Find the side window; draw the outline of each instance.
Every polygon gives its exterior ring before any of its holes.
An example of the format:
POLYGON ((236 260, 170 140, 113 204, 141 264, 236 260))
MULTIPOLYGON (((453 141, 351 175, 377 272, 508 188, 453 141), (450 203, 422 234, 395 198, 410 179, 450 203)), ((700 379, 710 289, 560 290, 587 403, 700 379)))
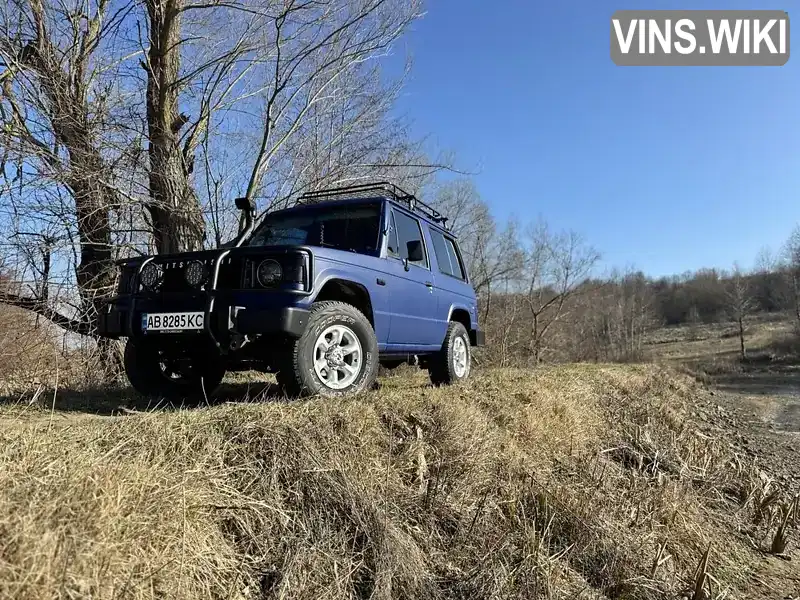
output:
POLYGON ((444 236, 439 232, 432 229, 429 229, 439 270, 442 273, 449 275, 454 275, 450 257, 444 236))
POLYGON ((391 210, 389 220, 389 228, 387 246, 387 251, 389 256, 400 257, 397 233, 397 227, 395 222, 394 211, 391 210))
POLYGON ((461 262, 453 240, 448 238, 445 239, 450 262, 453 276, 463 280, 466 279, 463 266, 461 262))
POLYGON ((419 223, 416 219, 398 211, 393 211, 394 220, 396 227, 399 256, 402 260, 408 258, 410 264, 415 264, 419 266, 428 267, 428 263, 422 238, 422 233, 419 223), (409 255, 409 249, 416 248, 419 253, 416 260, 413 260, 414 257, 409 255))

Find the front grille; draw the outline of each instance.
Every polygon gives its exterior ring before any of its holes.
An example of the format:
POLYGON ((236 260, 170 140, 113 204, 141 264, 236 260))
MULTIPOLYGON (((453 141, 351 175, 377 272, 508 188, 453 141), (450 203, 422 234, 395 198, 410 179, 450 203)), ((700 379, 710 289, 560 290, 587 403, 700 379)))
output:
POLYGON ((245 260, 242 256, 233 257, 227 256, 222 262, 220 266, 217 289, 224 290, 231 290, 242 289, 243 271, 245 260))
POLYGON ((186 282, 184 278, 184 273, 185 265, 179 262, 180 266, 176 266, 175 263, 168 263, 162 265, 163 271, 163 276, 161 288, 162 293, 189 292, 196 290, 186 282))

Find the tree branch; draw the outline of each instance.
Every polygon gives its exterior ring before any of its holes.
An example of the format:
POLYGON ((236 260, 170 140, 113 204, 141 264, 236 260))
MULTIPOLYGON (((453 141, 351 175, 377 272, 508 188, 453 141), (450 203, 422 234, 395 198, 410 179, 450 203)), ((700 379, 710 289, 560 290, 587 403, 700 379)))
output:
POLYGON ((31 311, 44 317, 65 330, 83 335, 94 335, 94 329, 89 322, 74 319, 67 317, 50 307, 47 303, 35 298, 28 298, 0 291, 0 303, 20 308, 31 311))

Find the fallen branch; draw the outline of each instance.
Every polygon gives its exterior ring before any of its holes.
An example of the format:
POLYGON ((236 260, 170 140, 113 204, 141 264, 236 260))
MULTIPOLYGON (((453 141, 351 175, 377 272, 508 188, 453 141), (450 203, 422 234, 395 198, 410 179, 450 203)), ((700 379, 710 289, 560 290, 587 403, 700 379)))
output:
POLYGON ((62 328, 68 331, 82 335, 93 336, 95 333, 94 328, 89 322, 75 319, 63 315, 54 309, 45 302, 36 298, 25 297, 6 292, 0 291, 0 303, 28 310, 40 315, 62 328))

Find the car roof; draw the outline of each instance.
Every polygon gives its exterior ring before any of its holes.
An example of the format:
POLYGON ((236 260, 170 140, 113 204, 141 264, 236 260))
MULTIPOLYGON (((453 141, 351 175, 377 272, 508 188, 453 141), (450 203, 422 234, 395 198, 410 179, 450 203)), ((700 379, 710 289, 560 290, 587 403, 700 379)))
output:
POLYGON ((305 204, 299 204, 288 208, 282 209, 265 214, 262 219, 269 215, 298 213, 308 210, 313 210, 323 207, 331 207, 370 203, 371 202, 387 202, 403 210, 429 225, 430 227, 455 239, 457 236, 452 232, 432 220, 424 214, 410 209, 394 199, 387 196, 378 195, 371 197, 361 197, 326 200, 318 202, 305 204))

